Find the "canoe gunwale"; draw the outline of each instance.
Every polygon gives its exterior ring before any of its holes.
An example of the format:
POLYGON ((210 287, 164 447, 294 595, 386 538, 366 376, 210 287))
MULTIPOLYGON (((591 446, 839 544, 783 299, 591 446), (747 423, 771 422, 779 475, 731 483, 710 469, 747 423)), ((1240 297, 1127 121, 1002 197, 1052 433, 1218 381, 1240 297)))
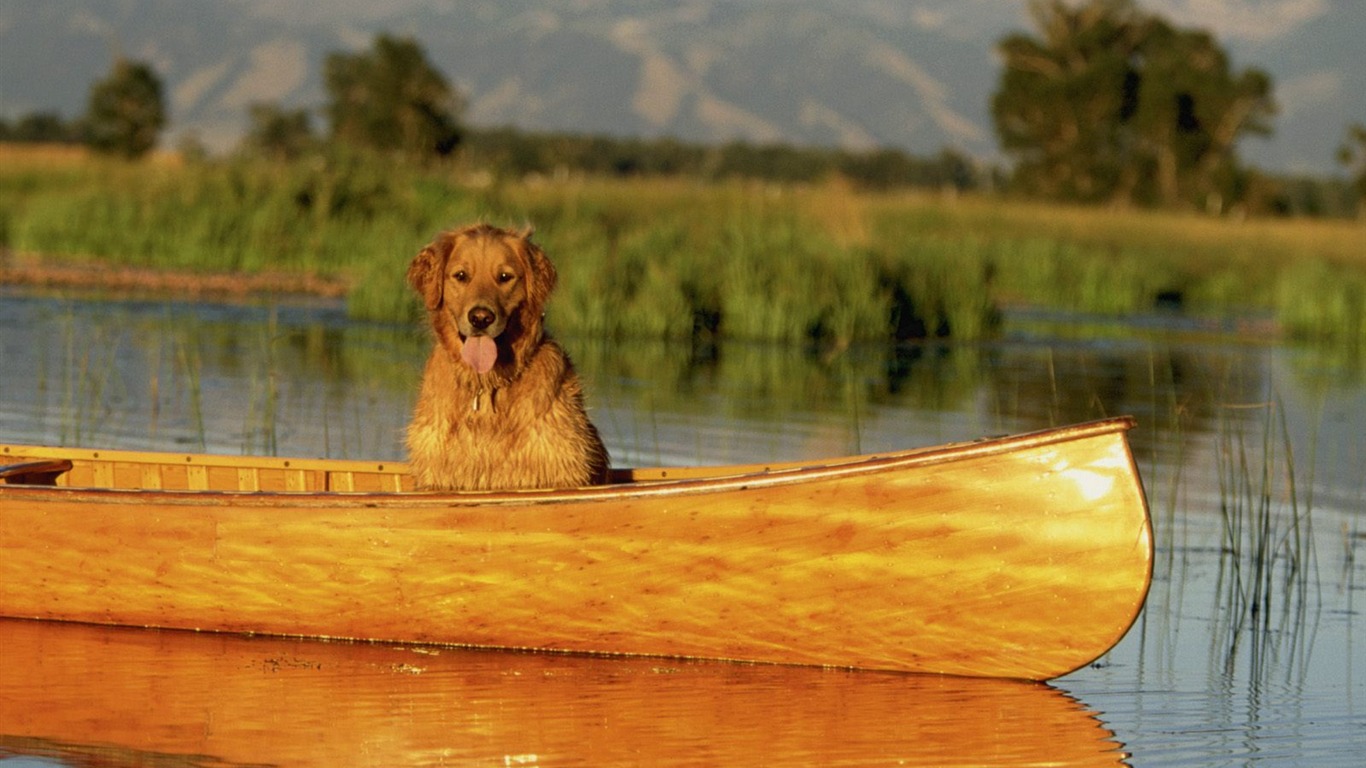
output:
MULTIPOLYGON (((80 498, 83 502, 120 503, 153 496, 158 504, 201 503, 207 498, 219 498, 246 505, 332 506, 401 508, 406 506, 499 507, 593 501, 612 502, 646 497, 681 496, 740 490, 754 490, 904 470, 1012 452, 1126 431, 1136 424, 1132 417, 1123 416, 1056 428, 895 452, 833 459, 739 468, 720 466, 693 471, 716 471, 711 474, 669 478, 667 469, 658 470, 660 477, 576 488, 498 491, 349 491, 327 490, 299 491, 182 490, 72 486, 0 485, 0 495, 57 495, 80 498)), ((351 466, 372 470, 386 464, 322 459, 305 460, 272 458, 259 460, 281 468, 351 466)), ((196 455, 140 453, 143 461, 173 464, 194 462, 196 455)), ((32 446, 0 445, 0 459, 33 450, 32 446)), ((251 457, 203 456, 207 459, 250 463, 251 457)), ((120 452, 71 449, 71 454, 116 455, 120 452)))

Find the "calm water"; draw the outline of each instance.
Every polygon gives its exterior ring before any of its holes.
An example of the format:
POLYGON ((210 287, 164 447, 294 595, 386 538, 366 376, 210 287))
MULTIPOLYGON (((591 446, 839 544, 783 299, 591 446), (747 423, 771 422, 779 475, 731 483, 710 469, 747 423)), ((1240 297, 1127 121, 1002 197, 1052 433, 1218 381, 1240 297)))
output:
MULTIPOLYGON (((1146 609, 1129 635, 1098 664, 1046 685, 715 664, 590 659, 191 635, 0 621, 0 768, 59 765, 1077 765, 1360 765, 1366 748, 1366 639, 1361 616, 1366 585, 1366 361, 1348 355, 1232 341, 1166 316, 1119 325, 1076 318, 1014 316, 1001 342, 968 346, 791 350, 733 344, 719 349, 565 341, 587 382, 592 413, 619 465, 709 463, 808 458, 940 443, 1126 413, 1141 420, 1132 437, 1153 511, 1158 548, 1154 584, 1146 609)), ((333 305, 209 306, 173 302, 80 300, 0 291, 0 442, 396 459, 427 343, 412 329, 354 325, 333 305)))

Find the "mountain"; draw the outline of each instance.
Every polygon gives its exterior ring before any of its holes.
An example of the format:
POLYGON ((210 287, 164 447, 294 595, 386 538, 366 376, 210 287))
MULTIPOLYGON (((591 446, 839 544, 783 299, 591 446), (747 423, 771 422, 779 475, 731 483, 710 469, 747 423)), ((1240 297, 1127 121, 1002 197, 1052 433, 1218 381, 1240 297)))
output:
MULTIPOLYGON (((949 146, 981 158, 997 158, 988 105, 999 74, 993 46, 1007 32, 1029 28, 1024 0, 570 0, 330 0, 5 0, 0 6, 0 115, 8 119, 39 110, 80 114, 90 84, 108 73, 113 57, 122 55, 150 62, 166 83, 172 120, 167 143, 190 131, 215 150, 232 147, 245 127, 247 106, 260 100, 297 108, 323 104, 322 63, 328 52, 365 48, 379 31, 412 36, 467 99, 466 121, 476 125, 719 141, 737 138, 856 148, 892 146, 927 155, 949 146)), ((1366 90, 1356 85, 1365 56, 1366 3, 1325 0, 1153 0, 1147 5, 1179 24, 1210 27, 1231 52, 1237 66, 1257 66, 1272 73, 1283 109, 1274 139, 1245 141, 1244 156, 1270 169, 1334 172, 1333 152, 1351 120, 1366 122, 1366 90)))

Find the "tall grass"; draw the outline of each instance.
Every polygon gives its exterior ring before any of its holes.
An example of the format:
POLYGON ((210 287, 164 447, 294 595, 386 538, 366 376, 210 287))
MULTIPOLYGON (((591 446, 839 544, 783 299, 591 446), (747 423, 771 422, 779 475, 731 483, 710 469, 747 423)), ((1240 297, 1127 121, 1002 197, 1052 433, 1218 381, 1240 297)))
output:
POLYGON ((61 382, 60 437, 63 442, 77 444, 91 433, 119 418, 120 414, 110 404, 111 400, 117 400, 120 394, 118 388, 120 383, 112 373, 115 367, 113 362, 119 354, 118 344, 101 334, 95 339, 77 338, 69 323, 64 329, 64 359, 61 365, 61 382))
POLYGON ((1221 419, 1218 449, 1220 507, 1224 542, 1219 577, 1226 663, 1232 665, 1245 638, 1250 646, 1249 657, 1253 672, 1261 671, 1278 653, 1293 655, 1306 628, 1306 618, 1311 605, 1311 585, 1318 585, 1313 539, 1312 494, 1303 498, 1297 479, 1294 453, 1284 411, 1278 402, 1244 407, 1264 410, 1260 435, 1246 433, 1243 419, 1221 419))
POLYGON ((133 165, 102 159, 49 158, 9 163, 0 171, 0 244, 27 258, 193 272, 317 275, 346 281, 350 313, 359 319, 412 320, 418 305, 402 282, 407 261, 439 229, 477 219, 513 225, 531 224, 561 270, 561 289, 551 310, 551 323, 563 333, 611 337, 688 338, 703 333, 738 339, 849 341, 893 335, 980 338, 993 332, 996 306, 1017 303, 1109 314, 1149 311, 1160 300, 1202 315, 1265 313, 1292 336, 1366 347, 1362 317, 1366 294, 1366 230, 1351 222, 1214 220, 1184 215, 1047 206, 982 198, 859 192, 844 185, 788 186, 732 181, 562 179, 513 181, 471 175, 457 166, 409 167, 361 154, 335 151, 282 166, 244 160, 133 165))
MULTIPOLYGON (((189 401, 188 408, 188 416, 192 423, 192 430, 198 450, 203 451, 207 449, 207 431, 205 425, 205 412, 203 399, 202 364, 198 348, 183 338, 179 338, 174 341, 175 361, 175 370, 184 382, 189 401)), ((153 398, 152 402, 157 404, 157 399, 153 398)), ((157 367, 153 365, 152 370, 156 371, 157 367)))

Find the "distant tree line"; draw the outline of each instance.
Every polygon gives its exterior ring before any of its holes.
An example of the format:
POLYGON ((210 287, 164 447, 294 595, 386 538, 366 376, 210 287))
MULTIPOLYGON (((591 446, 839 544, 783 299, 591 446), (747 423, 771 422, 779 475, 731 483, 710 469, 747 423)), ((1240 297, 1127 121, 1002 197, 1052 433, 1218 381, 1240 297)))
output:
MULTIPOLYGON (((413 39, 379 34, 369 50, 329 54, 324 63, 326 134, 315 130, 312 111, 259 102, 249 107, 249 126, 237 152, 283 162, 341 144, 428 163, 457 155, 466 165, 513 177, 573 173, 610 176, 681 176, 807 182, 839 177, 868 189, 915 188, 1005 191, 1027 197, 1064 201, 1198 209, 1219 215, 1237 206, 1254 213, 1344 215, 1366 200, 1366 126, 1351 126, 1337 158, 1353 177, 1349 183, 1328 179, 1267 177, 1240 164, 1235 145, 1244 136, 1269 134, 1275 109, 1270 76, 1257 69, 1233 71, 1225 53, 1207 32, 1179 28, 1139 10, 1132 0, 1030 0, 1036 34, 1012 34, 998 43, 1004 66, 991 109, 1001 147, 1014 161, 1011 170, 984 166, 951 149, 923 158, 890 148, 863 151, 738 141, 717 145, 658 139, 528 132, 512 128, 470 128, 463 124, 463 100, 413 39)), ((35 113, 0 125, 0 141, 82 143, 102 152, 135 160, 154 147, 167 119, 161 83, 149 65, 119 59, 107 77, 92 85, 85 114, 70 122, 53 113, 35 113)))
POLYGON ((11 123, 0 118, 0 141, 20 143, 69 144, 87 144, 84 128, 79 123, 66 121, 60 114, 53 112, 34 112, 20 117, 11 123))
POLYGON ((0 140, 41 143, 84 144, 99 152, 135 159, 145 154, 155 146, 166 121, 162 83, 150 66, 122 58, 117 60, 108 76, 91 85, 85 115, 71 121, 65 121, 57 113, 41 112, 21 117, 12 126, 0 120, 0 140))
POLYGON ((667 137, 652 139, 554 133, 529 133, 513 128, 469 130, 465 152, 472 164, 515 176, 552 176, 563 172, 616 177, 685 176, 710 179, 747 178, 787 183, 815 182, 838 176, 864 188, 885 189, 904 187, 974 190, 1001 183, 1000 173, 950 149, 933 156, 919 157, 894 149, 859 151, 772 143, 760 144, 738 141, 721 144, 690 143, 667 137))

